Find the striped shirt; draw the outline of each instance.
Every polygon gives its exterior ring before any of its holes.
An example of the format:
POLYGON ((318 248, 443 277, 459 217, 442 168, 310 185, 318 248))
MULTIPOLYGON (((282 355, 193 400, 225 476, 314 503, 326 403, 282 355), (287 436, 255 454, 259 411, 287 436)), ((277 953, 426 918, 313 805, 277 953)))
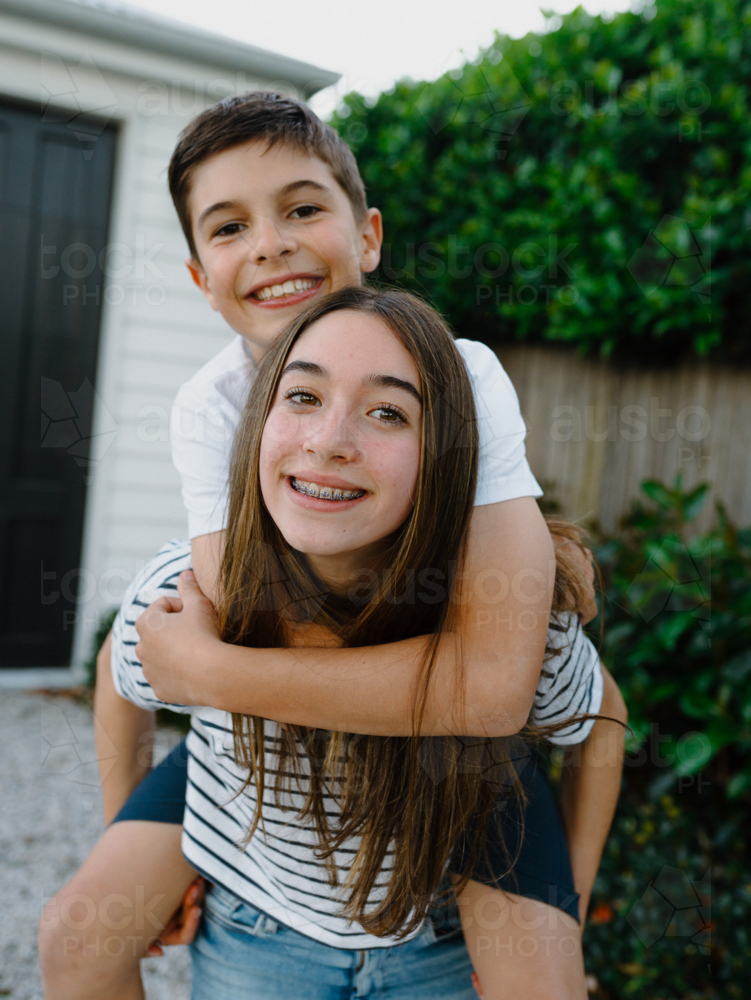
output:
MULTIPOLYGON (((169 542, 131 585, 113 627, 112 674, 119 695, 146 709, 167 708, 193 716, 188 740, 188 779, 182 843, 185 858, 212 882, 221 885, 280 923, 325 944, 344 949, 360 950, 394 946, 396 939, 375 937, 342 914, 342 886, 332 886, 324 863, 315 856, 318 839, 312 821, 296 818, 304 800, 310 763, 302 745, 298 745, 301 774, 277 804, 273 785, 278 763, 278 724, 267 720, 265 727, 267 781, 263 801, 263 820, 246 846, 239 846, 250 825, 256 804, 253 786, 238 794, 248 774, 234 760, 231 715, 217 709, 163 703, 155 696, 134 653, 138 638, 134 621, 156 597, 175 594, 178 574, 191 566, 189 542, 169 542)), ((602 678, 597 655, 573 614, 552 627, 549 641, 557 651, 546 660, 530 721, 543 725, 559 721, 579 712, 597 712, 601 702, 602 678)), ((571 726, 552 737, 558 744, 582 742, 594 724, 591 720, 571 726)), ((341 875, 346 878, 359 843, 353 839, 335 853, 334 860, 341 875)), ((389 853, 369 901, 373 906, 384 897, 393 863, 389 853)), ((337 802, 327 795, 324 800, 327 815, 337 817, 337 802)))

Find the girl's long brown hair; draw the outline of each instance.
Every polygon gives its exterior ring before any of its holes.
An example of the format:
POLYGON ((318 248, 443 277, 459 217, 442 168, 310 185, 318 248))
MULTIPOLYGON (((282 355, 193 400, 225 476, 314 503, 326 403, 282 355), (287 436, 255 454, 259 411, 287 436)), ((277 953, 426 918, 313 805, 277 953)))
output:
MULTIPOLYGON (((471 384, 449 329, 435 311, 414 296, 395 290, 378 291, 360 287, 336 291, 293 322, 270 349, 259 369, 235 442, 230 489, 229 520, 221 574, 220 628, 225 641, 256 647, 288 646, 294 626, 309 622, 331 631, 347 646, 379 645, 416 636, 431 636, 416 686, 411 737, 366 736, 277 725, 281 757, 273 780, 276 800, 281 807, 294 782, 309 774, 309 785, 299 816, 313 821, 318 837, 318 856, 326 862, 333 885, 339 882, 333 854, 351 838, 359 838, 359 846, 346 879, 344 913, 377 936, 405 936, 422 923, 456 841, 475 819, 473 842, 456 891, 465 886, 484 841, 484 826, 501 791, 514 786, 513 757, 519 741, 507 738, 464 740, 419 735, 439 644, 455 627, 454 583, 464 555, 477 478, 478 437, 471 384), (263 503, 258 470, 262 434, 288 354, 296 341, 314 322, 340 309, 378 316, 411 354, 420 375, 423 403, 420 465, 412 512, 392 538, 377 579, 345 600, 330 594, 310 570, 304 556, 288 546, 263 503), (332 826, 326 812, 324 795, 333 796, 341 810, 332 826), (378 880, 391 851, 394 862, 386 888, 378 880)), ((265 784, 265 720, 260 717, 233 715, 236 760, 249 771, 245 786, 255 788, 256 806, 246 843, 261 822, 265 784)), ((457 704, 463 705, 462 659, 455 631, 457 704)))

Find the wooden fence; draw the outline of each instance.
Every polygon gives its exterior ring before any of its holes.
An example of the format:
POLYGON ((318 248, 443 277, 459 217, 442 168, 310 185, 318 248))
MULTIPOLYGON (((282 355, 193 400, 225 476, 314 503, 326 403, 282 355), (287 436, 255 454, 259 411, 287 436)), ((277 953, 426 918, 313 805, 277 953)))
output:
POLYGON ((742 526, 751 525, 751 371, 688 361, 667 369, 616 366, 608 362, 583 359, 570 352, 552 348, 520 345, 500 347, 496 352, 516 387, 528 429, 527 454, 533 471, 547 492, 560 502, 562 515, 585 523, 596 519, 604 530, 612 531, 638 491, 640 482, 651 477, 671 484, 680 470, 687 486, 708 480, 712 485, 711 497, 694 529, 705 530, 713 520, 714 500, 722 500, 732 519, 742 526))

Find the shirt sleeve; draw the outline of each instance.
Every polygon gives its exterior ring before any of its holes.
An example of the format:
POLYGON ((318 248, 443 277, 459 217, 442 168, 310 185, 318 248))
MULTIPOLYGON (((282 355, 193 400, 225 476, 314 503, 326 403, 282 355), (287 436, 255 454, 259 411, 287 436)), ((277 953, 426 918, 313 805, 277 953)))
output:
MULTIPOLYGON (((559 616, 557 621, 551 619, 548 642, 555 651, 546 657, 529 720, 530 724, 543 726, 560 722, 579 714, 598 713, 602 704, 603 682, 600 660, 594 645, 586 636, 576 615, 568 613, 559 616)), ((571 745, 583 742, 592 730, 595 720, 584 720, 556 732, 547 739, 557 745, 571 745)))
POLYGON ((112 635, 111 669, 115 688, 120 696, 142 708, 152 710, 167 708, 179 713, 190 714, 194 707, 162 702, 157 698, 144 676, 142 665, 136 656, 135 649, 139 637, 135 627, 135 622, 149 605, 159 597, 164 595, 175 596, 177 589, 176 581, 181 572, 191 567, 190 542, 171 541, 162 548, 156 558, 149 562, 127 590, 113 626, 112 635))
POLYGON ((540 497, 543 492, 532 473, 527 461, 525 447, 526 427, 520 410, 518 398, 512 383, 493 351, 485 345, 474 341, 458 339, 456 344, 464 360, 474 391, 480 443, 477 486, 475 505, 483 505, 525 496, 540 497))
POLYGON ((171 441, 173 462, 181 478, 183 502, 188 514, 188 530, 189 538, 222 530, 226 525, 231 450, 239 419, 239 411, 226 400, 204 397, 192 386, 186 383, 178 392, 171 414, 171 441))

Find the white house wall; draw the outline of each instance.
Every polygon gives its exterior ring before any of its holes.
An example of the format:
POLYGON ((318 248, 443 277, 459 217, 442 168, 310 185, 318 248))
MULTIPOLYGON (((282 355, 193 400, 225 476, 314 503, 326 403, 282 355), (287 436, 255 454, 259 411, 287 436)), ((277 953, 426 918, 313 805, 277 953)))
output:
MULTIPOLYGON (((96 389, 102 403, 95 419, 95 435, 115 421, 118 433, 92 472, 87 499, 82 566, 84 595, 75 625, 73 664, 77 669, 89 655, 93 634, 102 615, 119 602, 127 582, 167 539, 186 536, 186 520, 167 438, 168 414, 179 385, 228 342, 231 333, 193 285, 184 264, 187 248, 167 191, 166 168, 176 137, 195 112, 235 88, 250 89, 270 82, 182 61, 0 16, 0 96, 42 102, 41 52, 62 59, 65 68, 78 67, 82 58, 94 65, 77 69, 76 80, 85 82, 85 98, 93 110, 114 106, 110 118, 119 127, 109 241, 129 249, 132 259, 116 253, 110 258, 115 268, 136 262, 133 270, 124 277, 109 276, 104 295, 96 389), (148 100, 161 89, 161 103, 148 100), (139 266, 138 255, 146 255, 159 248, 139 266)), ((58 94, 55 105, 75 108, 76 94, 58 94)))

